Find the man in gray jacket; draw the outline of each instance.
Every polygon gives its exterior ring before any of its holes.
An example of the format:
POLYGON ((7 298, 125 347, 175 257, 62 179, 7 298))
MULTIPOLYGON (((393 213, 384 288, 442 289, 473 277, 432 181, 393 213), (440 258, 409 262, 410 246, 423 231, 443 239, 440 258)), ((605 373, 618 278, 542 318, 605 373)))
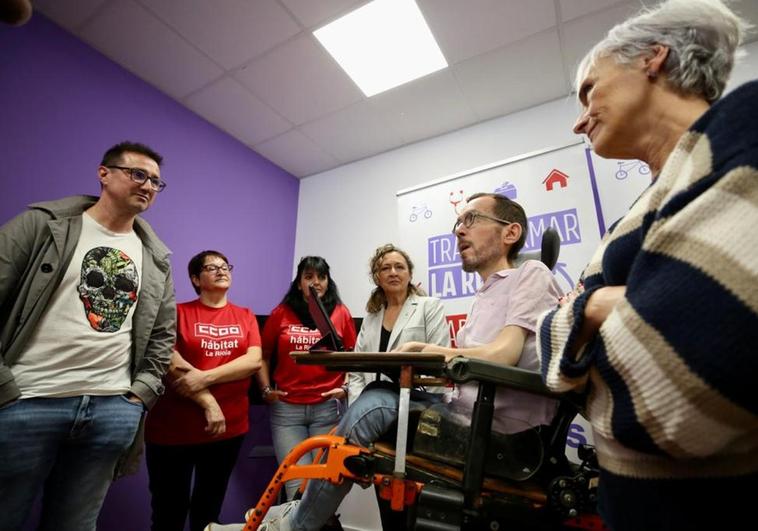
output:
POLYGON ((161 156, 143 144, 124 142, 107 150, 98 169, 101 197, 77 196, 36 204, 0 228, 0 462, 0 531, 21 530, 37 494, 45 485, 40 529, 93 530, 107 489, 124 457, 142 441, 138 433, 143 414, 164 390, 161 379, 167 369, 175 339, 175 300, 168 250, 139 214, 147 210, 166 185, 160 177, 161 156))

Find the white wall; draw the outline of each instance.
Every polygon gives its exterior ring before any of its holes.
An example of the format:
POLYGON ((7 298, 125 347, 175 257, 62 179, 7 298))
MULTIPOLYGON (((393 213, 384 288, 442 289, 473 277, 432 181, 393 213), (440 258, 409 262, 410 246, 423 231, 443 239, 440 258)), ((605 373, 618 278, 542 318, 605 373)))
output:
MULTIPOLYGON (((301 180, 294 259, 309 254, 323 255, 332 266, 332 275, 339 287, 344 301, 356 316, 365 316, 365 304, 372 286, 368 274, 368 260, 376 247, 384 243, 398 241, 396 191, 517 155, 548 147, 562 145, 576 139, 571 130, 578 108, 572 96, 555 101, 353 163, 301 180)), ((745 47, 748 54, 736 68, 730 87, 758 77, 758 41, 745 47)), ((413 257, 418 261, 426 259, 421 257, 413 257)))
MULTIPOLYGON (((758 40, 743 47, 744 57, 740 58, 733 72, 729 83, 727 87, 727 92, 748 81, 758 79, 758 40)), ((754 28, 753 32, 757 31, 754 28)))

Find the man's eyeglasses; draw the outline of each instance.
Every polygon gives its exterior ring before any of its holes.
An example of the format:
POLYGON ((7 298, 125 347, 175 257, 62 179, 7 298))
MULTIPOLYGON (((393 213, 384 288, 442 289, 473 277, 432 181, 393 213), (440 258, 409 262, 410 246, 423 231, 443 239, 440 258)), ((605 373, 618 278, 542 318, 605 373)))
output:
POLYGON ((475 211, 469 211, 461 217, 457 219, 451 232, 455 234, 462 224, 465 228, 469 228, 476 222, 477 218, 483 218, 506 225, 513 223, 509 221, 475 211))
POLYGON ((150 176, 148 172, 139 168, 134 168, 112 165, 105 167, 115 169, 119 169, 128 174, 132 181, 138 184, 143 184, 149 180, 151 188, 156 192, 160 192, 166 188, 166 182, 156 177, 150 176))
POLYGON ((209 265, 203 265, 201 268, 202 270, 213 274, 219 271, 226 273, 232 271, 234 266, 230 264, 217 265, 211 264, 209 265))

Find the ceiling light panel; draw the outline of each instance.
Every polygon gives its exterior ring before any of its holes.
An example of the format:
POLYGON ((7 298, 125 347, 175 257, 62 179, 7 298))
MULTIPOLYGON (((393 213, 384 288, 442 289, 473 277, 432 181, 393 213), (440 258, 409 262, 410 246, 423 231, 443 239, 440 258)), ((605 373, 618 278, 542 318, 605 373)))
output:
POLYGON ((353 80, 367 97, 380 93, 446 67, 447 63, 420 10, 414 0, 375 0, 315 31, 314 35, 353 80))

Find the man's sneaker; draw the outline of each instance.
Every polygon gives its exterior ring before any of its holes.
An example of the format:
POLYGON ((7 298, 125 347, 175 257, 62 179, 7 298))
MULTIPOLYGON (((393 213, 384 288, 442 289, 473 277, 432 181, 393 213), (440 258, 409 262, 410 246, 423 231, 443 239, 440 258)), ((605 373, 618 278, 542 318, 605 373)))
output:
MULTIPOLYGON (((300 500, 293 500, 277 506, 270 507, 261 524, 259 527, 259 531, 290 531, 289 519, 289 515, 296 509, 300 502, 300 500)), ((248 516, 250 511, 245 515, 248 516)))
MULTIPOLYGON (((289 521, 287 517, 298 505, 301 500, 295 500, 276 506, 272 506, 269 510, 258 528, 259 531, 290 531, 289 521)), ((210 523, 205 527, 204 531, 243 531, 245 523, 223 525, 214 523, 210 523)), ((245 514, 245 520, 247 520, 254 508, 250 508, 245 514)))

